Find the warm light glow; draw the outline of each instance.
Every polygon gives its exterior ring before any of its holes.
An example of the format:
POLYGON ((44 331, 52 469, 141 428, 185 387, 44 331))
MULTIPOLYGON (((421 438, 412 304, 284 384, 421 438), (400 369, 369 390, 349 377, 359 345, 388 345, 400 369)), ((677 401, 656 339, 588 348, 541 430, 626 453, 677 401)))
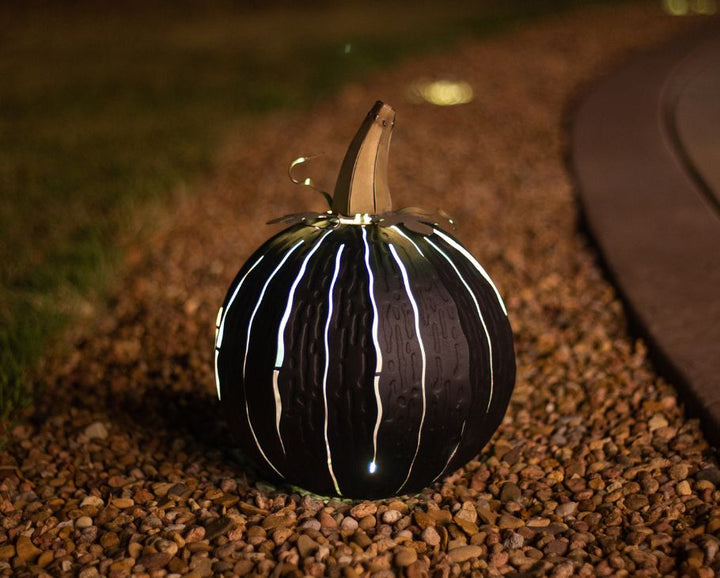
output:
POLYGON ((718 9, 718 4, 717 0, 662 0, 662 6, 665 12, 674 16, 686 16, 691 14, 708 15, 713 15, 717 13, 718 9))
POLYGON ((433 81, 424 81, 418 82, 410 87, 409 98, 415 102, 420 102, 424 101, 439 106, 450 106, 464 104, 471 102, 474 96, 473 89, 469 83, 462 81, 440 80, 433 81))
POLYGON ((338 220, 341 224, 356 225, 369 225, 373 223, 372 217, 368 213, 362 214, 356 213, 353 218, 339 216, 338 220))
POLYGON ((688 0, 663 0, 663 9, 669 14, 675 16, 683 16, 688 14, 689 10, 689 4, 688 0))

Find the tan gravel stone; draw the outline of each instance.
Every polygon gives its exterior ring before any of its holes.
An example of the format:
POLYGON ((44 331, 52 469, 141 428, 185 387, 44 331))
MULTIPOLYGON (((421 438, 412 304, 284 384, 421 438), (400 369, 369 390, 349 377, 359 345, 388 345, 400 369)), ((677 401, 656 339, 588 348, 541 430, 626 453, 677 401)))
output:
POLYGON ((44 568, 48 566, 52 562, 54 558, 54 552, 46 550, 41 553, 36 561, 36 565, 40 568, 44 568))
POLYGON ((388 510, 382 514, 382 521, 387 524, 394 524, 402 518, 402 513, 397 510, 388 510))
POLYGON ((436 524, 449 524, 452 520, 452 515, 449 510, 441 509, 429 509, 427 512, 428 516, 434 520, 436 524))
POLYGON ((243 502, 240 502, 238 505, 240 510, 244 513, 250 515, 265 515, 269 514, 268 510, 254 506, 254 505, 243 502))
POLYGON ((430 516, 426 513, 422 511, 416 511, 414 514, 414 519, 416 524, 422 529, 435 525, 435 520, 430 516))
POLYGON ((396 552, 394 559, 396 565, 402 567, 406 567, 414 563, 417 559, 417 551, 413 548, 399 548, 396 552))
POLYGON ((660 414, 655 414, 649 421, 648 425, 651 432, 668 426, 668 421, 664 416, 660 414))
POLYGON ((82 507, 89 506, 93 507, 100 508, 104 506, 104 501, 100 497, 94 496, 86 496, 79 505, 82 507))
POLYGON ((433 547, 439 545, 441 540, 439 535, 436 529, 432 526, 429 526, 423 530, 422 535, 423 540, 429 545, 433 547))
POLYGON ((75 520, 75 527, 79 529, 87 528, 88 527, 93 525, 93 523, 92 519, 88 516, 81 516, 75 520))
POLYGON ((195 526, 197 527, 192 528, 185 534, 184 539, 186 543, 191 543, 196 542, 201 540, 205 537, 206 531, 205 527, 199 526, 195 526))
POLYGON ((320 545, 308 536, 302 533, 298 538, 297 543, 298 550, 302 558, 304 558, 316 551, 320 545))
POLYGON ((468 545, 466 546, 461 546, 450 550, 448 554, 452 561, 459 563, 461 563, 466 561, 483 555, 483 548, 475 545, 468 545))
POLYGON ((331 515, 326 512, 321 512, 319 519, 320 523, 323 528, 336 529, 337 527, 337 522, 331 515))
POLYGON ((341 522, 340 527, 341 531, 349 533, 354 533, 357 529, 359 525, 357 520, 352 517, 347 517, 343 518, 341 522))
POLYGON ((22 535, 18 539, 15 547, 17 556, 25 562, 31 562, 35 560, 42 551, 34 545, 29 537, 22 535))
POLYGON ((272 515, 265 518, 262 523, 262 527, 267 530, 272 529, 279 527, 287 527, 294 524, 294 519, 289 516, 285 515, 272 515))
POLYGON ((128 546, 128 553, 130 557, 135 559, 139 558, 142 553, 142 549, 143 549, 141 544, 137 542, 131 542, 128 546))
POLYGON ((368 515, 360 520, 359 525, 363 530, 369 530, 375 527, 377 523, 376 517, 372 515, 368 515))
POLYGON ((90 439, 106 439, 108 436, 108 432, 106 426, 101 422, 94 422, 85 428, 84 433, 85 436, 90 439))
POLYGON ((480 524, 488 524, 492 525, 496 523, 498 517, 497 513, 493 511, 488 508, 482 506, 478 506, 477 511, 480 524))
POLYGON ((5 544, 0 547, 0 560, 6 560, 11 558, 15 556, 16 550, 14 545, 10 544, 5 544))
POLYGON ((688 480, 684 480, 679 482, 676 486, 676 490, 679 496, 688 496, 692 494, 692 490, 688 480))
POLYGON ((526 521, 526 526, 533 529, 540 528, 544 528, 550 525, 550 519, 541 517, 532 517, 526 521))
POLYGON ((499 520, 498 525, 500 529, 516 529, 521 527, 526 524, 520 519, 514 516, 504 514, 501 515, 499 520))
POLYGON ((166 566, 172 555, 165 553, 151 553, 143 556, 136 562, 147 570, 153 571, 154 570, 158 570, 166 566))
POLYGON ((377 511, 377 505, 373 502, 367 501, 361 502, 363 503, 358 504, 351 509, 350 513, 355 520, 360 520, 367 516, 374 515, 377 511))

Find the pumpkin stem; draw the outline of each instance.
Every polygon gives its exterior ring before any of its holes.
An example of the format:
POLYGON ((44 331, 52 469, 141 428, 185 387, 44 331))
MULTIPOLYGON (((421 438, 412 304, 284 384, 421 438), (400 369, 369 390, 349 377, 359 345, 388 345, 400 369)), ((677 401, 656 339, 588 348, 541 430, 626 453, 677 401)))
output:
POLYGON ((363 214, 376 215, 390 211, 392 207, 388 183, 387 172, 391 131, 394 125, 395 112, 390 106, 378 101, 370 111, 355 136, 349 147, 341 167, 334 191, 332 211, 338 214, 347 215, 363 214))

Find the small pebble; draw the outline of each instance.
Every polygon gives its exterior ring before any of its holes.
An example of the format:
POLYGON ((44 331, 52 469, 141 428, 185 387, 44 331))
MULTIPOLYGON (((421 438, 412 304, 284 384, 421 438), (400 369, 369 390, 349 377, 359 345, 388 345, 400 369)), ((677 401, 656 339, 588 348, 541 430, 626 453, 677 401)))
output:
POLYGON ((484 551, 482 547, 475 545, 470 545, 466 546, 460 546, 449 551, 448 554, 451 560, 458 563, 464 562, 468 560, 482 556, 484 551))
POLYGON ((298 550, 302 558, 305 558, 317 550, 320 545, 311 538, 305 534, 301 534, 298 538, 297 543, 298 550))
POLYGON ((688 496, 692 494, 692 490, 690 485, 687 480, 683 480, 676 485, 676 490, 679 496, 688 496))
POLYGON ((93 523, 92 519, 88 516, 81 516, 75 520, 75 527, 79 529, 82 529, 87 528, 93 525, 93 523))
POLYGON ((383 522, 387 524, 394 524, 402 518, 402 514, 396 510, 388 510, 382 514, 382 518, 383 522))
POLYGON ((566 502, 557 506, 556 511, 557 516, 564 517, 575 514, 577 510, 578 504, 577 502, 566 502))
POLYGON ((366 501, 354 506, 350 511, 350 513, 355 520, 359 520, 367 516, 374 515, 377 511, 377 505, 373 502, 366 501))
POLYGON ((108 432, 106 426, 101 422, 94 422, 85 428, 84 435, 89 439, 106 439, 108 436, 108 432))
POLYGON ((504 541, 503 544, 506 548, 510 550, 522 548, 525 540, 523 536, 516 532, 512 532, 504 541))
POLYGON ((400 548, 395 555, 395 562, 398 566, 402 567, 406 567, 413 563, 417 560, 417 551, 412 548, 400 548))
POLYGON ((439 545, 441 540, 440 536, 437 531, 434 527, 431 526, 424 529, 422 533, 422 538, 424 542, 433 547, 439 545))
POLYGON ((100 498, 96 496, 86 496, 79 505, 82 507, 88 506, 93 507, 100 508, 104 506, 104 501, 100 498))
POLYGON ((520 519, 516 517, 511 515, 503 514, 500 518, 498 525, 500 529, 516 529, 521 527, 526 524, 520 519))
POLYGON ((314 518, 310 518, 303 522, 302 527, 302 528, 306 529, 310 529, 318 531, 320 530, 322 526, 319 520, 318 520, 314 518))
POLYGON ((518 501, 522 495, 521 491, 517 485, 511 482, 506 482, 502 487, 500 495, 500 500, 505 503, 512 501, 518 501))
POLYGON ((359 526, 358 521, 353 518, 348 516, 342 519, 340 527, 342 531, 351 533, 355 531, 359 526))

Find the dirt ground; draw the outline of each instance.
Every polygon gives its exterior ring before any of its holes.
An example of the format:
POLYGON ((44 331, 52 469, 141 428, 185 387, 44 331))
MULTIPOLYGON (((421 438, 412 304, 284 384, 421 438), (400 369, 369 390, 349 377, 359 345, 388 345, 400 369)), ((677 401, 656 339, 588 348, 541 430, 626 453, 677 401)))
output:
POLYGON ((149 242, 129 252, 126 274, 110 303, 70 336, 74 347, 48 361, 42 381, 46 392, 31 415, 14 429, 0 460, 0 575, 195 575, 357 576, 494 575, 523 572, 533 575, 713 575, 720 570, 720 471, 696 422, 685 418, 674 390, 652 370, 643 344, 629 337, 623 310, 578 225, 578 209, 565 163, 567 111, 583 87, 631 52, 659 42, 693 25, 687 20, 670 18, 654 6, 630 4, 585 9, 402 64, 301 113, 278 116, 228 141, 213 177, 180 202, 149 242), (306 210, 324 210, 321 197, 288 181, 287 166, 295 157, 324 151, 326 158, 307 168, 325 186, 330 189, 340 160, 361 118, 378 98, 398 111, 391 155, 390 184, 395 206, 440 207, 456 218, 458 236, 488 270, 503 294, 515 333, 518 368, 517 387, 503 425, 478 458, 419 495, 378 502, 323 502, 258 478, 238 460, 216 400, 212 364, 215 316, 229 283, 244 261, 276 229, 264 223, 275 216, 306 210), (443 108, 409 103, 406 90, 414 81, 447 77, 470 82, 476 94, 472 104, 443 108))

